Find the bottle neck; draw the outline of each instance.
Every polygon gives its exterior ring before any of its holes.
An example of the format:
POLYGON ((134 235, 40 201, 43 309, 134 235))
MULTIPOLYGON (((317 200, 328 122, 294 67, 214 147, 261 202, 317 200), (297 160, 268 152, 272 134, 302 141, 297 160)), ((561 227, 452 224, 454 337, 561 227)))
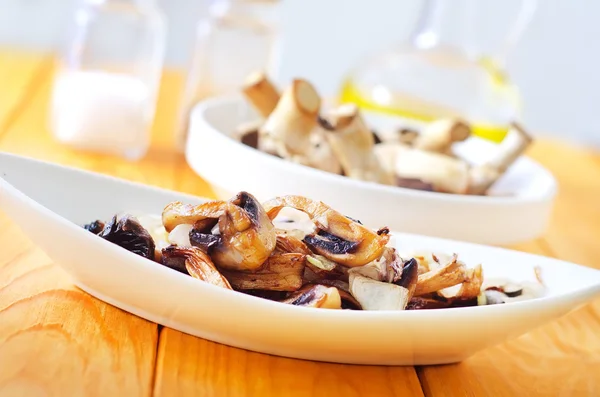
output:
POLYGON ((438 47, 450 48, 461 52, 472 58, 485 58, 494 59, 496 63, 503 64, 509 53, 516 44, 535 13, 537 5, 537 0, 523 0, 507 3, 503 2, 493 3, 476 0, 424 0, 423 7, 415 29, 411 37, 412 45, 423 50, 438 47))
POLYGON ((476 52, 473 44, 471 28, 474 25, 475 13, 472 3, 459 0, 448 1, 440 0, 424 0, 423 7, 416 28, 413 32, 412 37, 412 44, 421 49, 428 49, 436 47, 451 47, 456 49, 460 49, 468 53, 472 53, 476 52))

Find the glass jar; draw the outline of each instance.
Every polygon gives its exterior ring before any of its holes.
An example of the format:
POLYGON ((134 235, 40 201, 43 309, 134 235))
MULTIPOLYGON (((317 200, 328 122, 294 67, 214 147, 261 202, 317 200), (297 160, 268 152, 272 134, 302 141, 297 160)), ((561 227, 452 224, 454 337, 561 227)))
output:
POLYGON ((512 82, 505 69, 506 56, 533 15, 536 5, 535 0, 520 0, 520 9, 509 16, 490 12, 490 3, 479 0, 426 0, 417 27, 409 41, 367 59, 349 72, 340 91, 340 102, 354 102, 363 110, 371 125, 380 130, 390 131, 400 126, 417 130, 436 118, 455 117, 464 118, 470 122, 475 135, 497 142, 502 141, 509 129, 510 123, 518 119, 521 108, 521 101, 518 89, 512 82))
POLYGON ((279 53, 280 47, 280 2, 276 0, 213 0, 210 5, 208 17, 198 23, 191 65, 188 71, 175 137, 177 147, 183 152, 187 137, 189 116, 192 109, 199 101, 212 96, 227 94, 240 90, 244 80, 251 72, 259 70, 265 72, 272 77, 276 75, 280 59, 279 53))
POLYGON ((148 150, 164 58, 166 35, 166 20, 153 0, 85 0, 75 11, 69 27, 67 44, 60 56, 53 87, 51 110, 51 130, 58 141, 77 148, 99 152, 119 155, 131 160, 137 160, 144 156, 148 150))

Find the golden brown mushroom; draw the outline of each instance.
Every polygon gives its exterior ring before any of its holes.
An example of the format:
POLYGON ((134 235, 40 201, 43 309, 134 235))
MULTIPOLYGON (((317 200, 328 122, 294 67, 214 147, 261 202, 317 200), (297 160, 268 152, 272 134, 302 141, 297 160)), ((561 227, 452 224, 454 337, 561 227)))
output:
POLYGON ((383 228, 376 232, 365 227, 361 224, 339 213, 320 201, 316 201, 300 196, 289 195, 275 198, 263 204, 269 218, 274 219, 282 208, 287 207, 294 208, 307 214, 318 229, 317 233, 309 234, 304 238, 304 242, 316 253, 343 265, 351 267, 364 265, 380 257, 389 239, 389 229, 383 228))

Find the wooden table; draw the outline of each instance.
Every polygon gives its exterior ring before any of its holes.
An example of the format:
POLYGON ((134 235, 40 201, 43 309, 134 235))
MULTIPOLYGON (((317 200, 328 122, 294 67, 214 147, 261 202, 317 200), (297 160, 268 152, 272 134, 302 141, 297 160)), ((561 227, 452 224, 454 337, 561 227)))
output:
MULTIPOLYGON (((27 239, 4 215, 0 213, 0 396, 113 396, 280 395, 471 396, 600 396, 600 301, 596 301, 556 321, 511 341, 484 351, 457 365, 415 367, 385 367, 330 364, 280 358, 229 347, 187 335, 144 320, 97 300, 73 286, 68 276, 27 239)), ((54 67, 52 56, 0 52, 0 150, 31 156, 197 195, 214 197, 210 187, 190 170, 182 157, 173 151, 170 138, 182 85, 181 74, 165 72, 153 136, 154 145, 147 157, 135 164, 116 158, 73 151, 53 141, 46 126, 48 103, 54 67)), ((551 225, 543 238, 511 248, 546 255, 600 268, 600 155, 559 142, 539 140, 528 153, 552 171, 560 182, 560 191, 551 225)))

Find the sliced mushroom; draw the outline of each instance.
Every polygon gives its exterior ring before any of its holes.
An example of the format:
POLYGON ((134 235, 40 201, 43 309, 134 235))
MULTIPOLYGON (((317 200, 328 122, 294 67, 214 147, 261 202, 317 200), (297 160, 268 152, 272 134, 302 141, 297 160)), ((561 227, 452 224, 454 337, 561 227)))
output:
POLYGON ((417 285, 414 294, 415 296, 419 296, 444 289, 464 282, 466 277, 465 270, 465 266, 457 260, 457 256, 455 254, 449 263, 434 270, 418 275, 417 285))
POLYGON ((313 254, 306 257, 307 261, 307 267, 314 273, 317 278, 321 280, 325 279, 346 280, 348 279, 348 269, 345 267, 330 260, 325 257, 320 255, 313 254))
POLYGON ((367 127, 360 114, 357 106, 353 104, 346 104, 338 107, 329 112, 325 117, 319 119, 321 126, 328 131, 327 137, 336 156, 340 163, 345 175, 351 178, 356 179, 375 182, 389 185, 393 185, 393 174, 389 173, 380 163, 374 152, 375 142, 371 130, 367 127))
POLYGON ((409 292, 406 288, 390 283, 378 281, 356 274, 350 274, 349 284, 351 293, 361 305, 364 310, 404 310, 409 300, 409 292))
POLYGON ((258 132, 263 123, 263 120, 253 120, 248 122, 240 124, 236 129, 232 137, 236 139, 242 143, 255 149, 259 148, 258 147, 258 132))
POLYGON ((203 233, 196 229, 192 229, 189 233, 188 239, 189 237, 190 244, 203 250, 205 253, 210 254, 212 250, 212 248, 222 243, 222 237, 219 235, 203 233))
POLYGON ((354 267, 348 270, 348 274, 355 274, 370 278, 374 280, 381 281, 385 281, 387 277, 387 268, 385 259, 381 257, 365 265, 361 266, 354 267))
POLYGON ((163 261, 171 261, 177 258, 184 260, 186 270, 192 277, 209 283, 218 286, 228 289, 232 289, 227 279, 223 277, 216 268, 209 256, 200 249, 196 247, 184 247, 170 246, 162 250, 163 261))
POLYGON ((340 293, 341 303, 341 308, 343 309, 356 310, 363 310, 362 306, 359 301, 355 298, 353 297, 351 293, 343 290, 338 290, 339 295, 340 293))
POLYGON ((102 238, 142 257, 153 260, 155 259, 155 243, 149 232, 139 223, 137 219, 130 215, 124 215, 119 218, 115 215, 109 222, 105 224, 103 228, 97 235, 102 238))
POLYGON ((268 78, 264 72, 260 71, 256 71, 248 75, 243 85, 242 90, 243 93, 256 110, 263 118, 267 118, 275 108, 280 98, 280 94, 275 86, 268 78))
POLYGON ((415 292, 418 280, 418 262, 413 258, 412 258, 404 262, 402 270, 401 278, 394 282, 398 285, 405 288, 409 291, 409 300, 413 297, 415 292))
POLYGON ((83 226, 84 228, 92 233, 97 235, 98 234, 103 230, 105 226, 104 222, 100 221, 101 220, 97 220, 83 226))
POLYGON ((297 291, 281 302, 298 306, 303 306, 327 309, 341 309, 342 307, 341 297, 336 287, 330 287, 318 284, 309 284, 297 291))
POLYGON ((274 198, 263 204, 269 218, 274 219, 282 208, 287 207, 294 208, 307 214, 312 220, 319 232, 307 235, 304 241, 314 252, 340 264, 351 267, 364 265, 380 257, 389 239, 389 229, 383 228, 375 232, 370 230, 359 223, 339 213, 320 201, 316 201, 300 196, 291 195, 274 198))
POLYGON ((453 143, 466 140, 471 134, 471 128, 464 120, 456 119, 440 119, 430 123, 417 135, 412 143, 414 148, 432 152, 436 152, 444 154, 451 154, 451 147, 453 143))
POLYGON ((470 177, 468 193, 476 195, 485 194, 488 190, 528 148, 534 139, 517 123, 512 123, 511 135, 510 133, 499 146, 496 156, 482 165, 472 167, 469 172, 470 177))
POLYGON ((291 234, 285 233, 287 232, 282 230, 276 229, 276 251, 284 253, 300 253, 306 255, 312 255, 312 253, 303 241, 295 236, 291 234))
POLYGON ((211 256, 217 266, 229 270, 255 270, 259 269, 275 249, 276 243, 276 236, 274 226, 261 205, 254 196, 246 192, 240 192, 231 200, 225 204, 225 209, 218 222, 221 239, 220 243, 212 247, 211 256))
POLYGON ((295 155, 305 156, 311 148, 310 139, 311 133, 317 125, 317 118, 321 103, 321 98, 315 89, 308 81, 301 79, 295 79, 292 83, 283 93, 277 104, 259 131, 259 149, 268 153, 275 154, 283 158, 290 158, 295 155))
POLYGON ((467 163, 461 159, 455 158, 444 154, 429 152, 418 149, 406 149, 405 147, 397 146, 398 153, 395 158, 395 173, 398 177, 408 179, 417 179, 424 183, 431 184, 435 191, 449 193, 463 194, 466 193, 469 185, 469 167, 467 163))
MULTIPOLYGON (((211 201, 196 206, 176 201, 167 205, 164 209, 162 215, 162 222, 167 232, 171 232, 178 224, 197 224, 199 221, 201 225, 204 225, 207 220, 214 223, 218 217, 224 213, 226 202, 222 201, 211 201)), ((197 225, 196 228, 201 227, 197 225)))
POLYGON ((309 139, 310 146, 308 150, 305 154, 292 156, 291 160, 298 163, 338 175, 342 174, 342 167, 322 129, 316 128, 311 133, 309 139))
POLYGON ((297 253, 273 253, 259 270, 252 272, 230 271, 222 269, 222 273, 236 290, 264 290, 287 291, 295 291, 301 288, 303 284, 303 276, 305 264, 305 255, 297 253))
POLYGON ((419 297, 412 297, 412 298, 407 305, 406 310, 426 310, 435 309, 446 308, 450 307, 450 303, 434 299, 419 297))
POLYGON ((499 291, 495 290, 487 290, 483 292, 478 296, 478 305, 483 305, 504 304, 509 298, 503 293, 499 291))

